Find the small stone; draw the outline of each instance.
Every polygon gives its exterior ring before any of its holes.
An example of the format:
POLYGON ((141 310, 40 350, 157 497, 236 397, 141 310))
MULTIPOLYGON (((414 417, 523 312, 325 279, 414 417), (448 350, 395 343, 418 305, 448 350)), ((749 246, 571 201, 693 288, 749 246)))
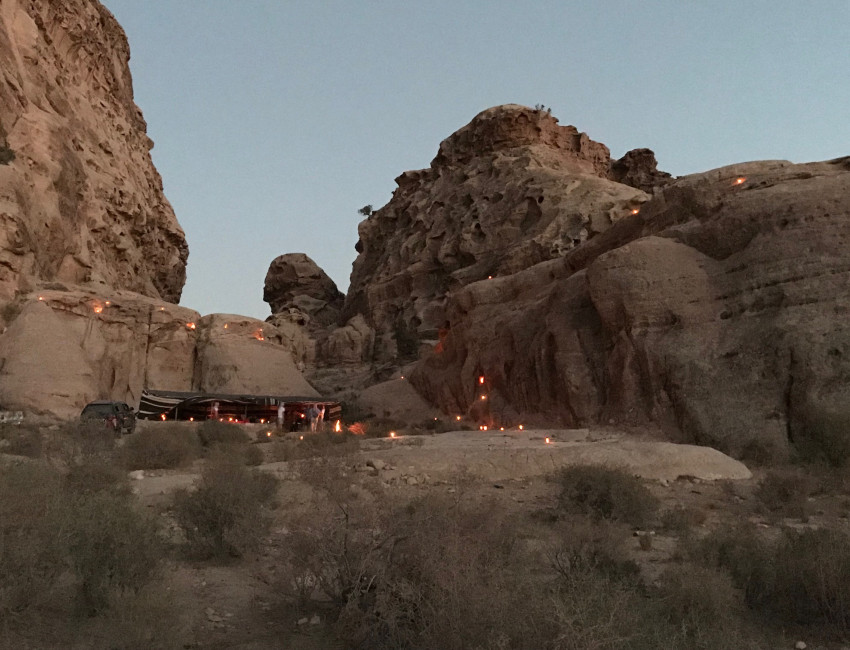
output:
POLYGON ((386 464, 383 460, 377 459, 370 459, 366 461, 366 465, 380 471, 381 470, 386 468, 386 464))
POLYGON ((379 475, 379 471, 378 469, 373 467, 369 467, 368 470, 368 475, 374 477, 379 475))
POLYGON ((141 480, 143 479, 145 475, 144 470, 137 470, 129 472, 129 475, 130 479, 135 480, 141 480))
POLYGON ((456 492, 456 488, 452 487, 449 487, 447 491, 449 493, 454 493, 456 492))
POLYGON ((318 615, 314 615, 310 618, 309 623, 311 625, 316 625, 320 624, 321 620, 320 616, 318 615))
POLYGON ((417 479, 417 478, 413 476, 409 476, 407 479, 407 484, 411 486, 419 485, 417 484, 419 483, 417 479))
POLYGON ((807 646, 807 645, 803 640, 796 642, 795 646, 795 650, 806 650, 807 646))
POLYGON ((301 617, 303 618, 298 619, 297 624, 300 625, 306 625, 309 621, 309 619, 305 617, 301 617))

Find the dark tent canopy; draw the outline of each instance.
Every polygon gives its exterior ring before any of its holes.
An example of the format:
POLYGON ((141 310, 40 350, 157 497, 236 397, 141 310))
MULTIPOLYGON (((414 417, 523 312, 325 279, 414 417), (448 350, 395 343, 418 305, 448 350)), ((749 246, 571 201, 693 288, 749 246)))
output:
POLYGON ((292 427, 306 420, 307 410, 314 405, 318 407, 324 406, 326 410, 325 417, 327 423, 341 418, 341 407, 337 401, 316 397, 226 394, 154 390, 144 389, 140 400, 138 415, 142 419, 177 420, 204 420, 216 417, 221 420, 242 423, 276 422, 278 404, 285 404, 285 424, 292 427))

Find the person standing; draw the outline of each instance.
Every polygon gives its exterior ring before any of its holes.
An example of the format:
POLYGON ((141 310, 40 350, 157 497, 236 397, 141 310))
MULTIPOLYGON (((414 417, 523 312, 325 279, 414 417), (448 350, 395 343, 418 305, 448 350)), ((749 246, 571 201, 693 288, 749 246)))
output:
POLYGON ((324 427, 325 405, 321 405, 318 410, 317 423, 317 429, 320 433, 324 431, 324 427))
POLYGON ((282 402, 280 402, 277 408, 277 427, 280 432, 283 432, 284 428, 285 416, 285 404, 282 402))
POLYGON ((310 428, 311 432, 316 432, 318 423, 319 411, 315 404, 312 404, 307 412, 308 419, 310 424, 310 428))

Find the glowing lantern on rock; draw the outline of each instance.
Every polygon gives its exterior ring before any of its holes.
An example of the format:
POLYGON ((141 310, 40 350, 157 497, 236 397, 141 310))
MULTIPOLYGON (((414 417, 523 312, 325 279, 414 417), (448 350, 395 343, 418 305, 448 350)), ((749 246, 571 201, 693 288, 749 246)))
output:
POLYGON ((93 306, 93 310, 95 314, 101 314, 103 310, 103 306, 99 303, 95 303, 93 306))
POLYGON ((396 433, 395 431, 391 431, 389 434, 389 437, 394 439, 395 437, 396 439, 396 433))
POLYGON ((193 322, 187 322, 186 325, 187 329, 191 330, 195 330, 196 328, 196 324, 193 322))
POLYGON ((523 426, 521 423, 518 427, 519 430, 523 430, 523 426))
POLYGON ((253 332, 252 336, 256 339, 262 341, 264 340, 264 337, 262 327, 254 332, 253 332))
POLYGON ((739 177, 735 179, 734 184, 735 185, 741 185, 748 180, 744 177, 739 177))
POLYGON ((479 376, 479 384, 484 384, 485 380, 484 376, 479 376))
POLYGON ((634 215, 638 214, 640 210, 636 208, 631 210, 631 214, 634 215))
POLYGON ((546 437, 545 440, 545 444, 550 444, 550 442, 551 442, 549 437, 546 437))
POLYGON ((456 421, 460 421, 461 420, 461 416, 459 415, 455 417, 456 421))

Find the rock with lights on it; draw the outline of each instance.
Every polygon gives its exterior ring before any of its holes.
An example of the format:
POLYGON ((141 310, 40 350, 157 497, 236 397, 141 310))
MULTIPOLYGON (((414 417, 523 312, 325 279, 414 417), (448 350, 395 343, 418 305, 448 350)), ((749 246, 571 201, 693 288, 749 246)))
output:
POLYGON ((475 401, 478 369, 487 375, 488 386, 526 422, 540 416, 572 427, 590 423, 655 423, 679 440, 696 440, 737 454, 758 447, 766 453, 786 454, 789 441, 803 441, 811 423, 843 410, 850 384, 850 170, 850 157, 825 162, 800 164, 778 161, 744 163, 676 179, 654 193, 653 198, 600 234, 563 255, 509 275, 473 283, 451 294, 445 310, 452 327, 439 350, 423 360, 409 378, 421 395, 447 412, 466 412, 475 401))
POLYGON ((305 381, 297 369, 286 340, 272 325, 243 316, 218 314, 202 317, 195 311, 126 291, 106 290, 95 292, 75 287, 45 289, 19 298, 5 307, 4 315, 8 324, 0 338, 0 404, 7 408, 62 417, 76 417, 84 404, 95 399, 115 399, 136 405, 144 387, 166 390, 200 390, 247 393, 315 395, 315 390, 305 381))
POLYGON ((375 331, 375 358, 382 361, 397 357, 398 332, 407 332, 407 339, 436 341, 447 317, 446 296, 474 282, 513 274, 548 260, 560 258, 629 215, 650 197, 645 190, 623 184, 635 177, 649 190, 649 179, 665 177, 655 169, 651 152, 631 157, 618 167, 623 182, 613 182, 609 149, 571 126, 562 126, 548 112, 517 105, 506 105, 487 109, 442 142, 429 169, 405 172, 396 179, 397 187, 390 202, 359 224, 357 252, 343 314, 346 319, 360 313, 375 331))

